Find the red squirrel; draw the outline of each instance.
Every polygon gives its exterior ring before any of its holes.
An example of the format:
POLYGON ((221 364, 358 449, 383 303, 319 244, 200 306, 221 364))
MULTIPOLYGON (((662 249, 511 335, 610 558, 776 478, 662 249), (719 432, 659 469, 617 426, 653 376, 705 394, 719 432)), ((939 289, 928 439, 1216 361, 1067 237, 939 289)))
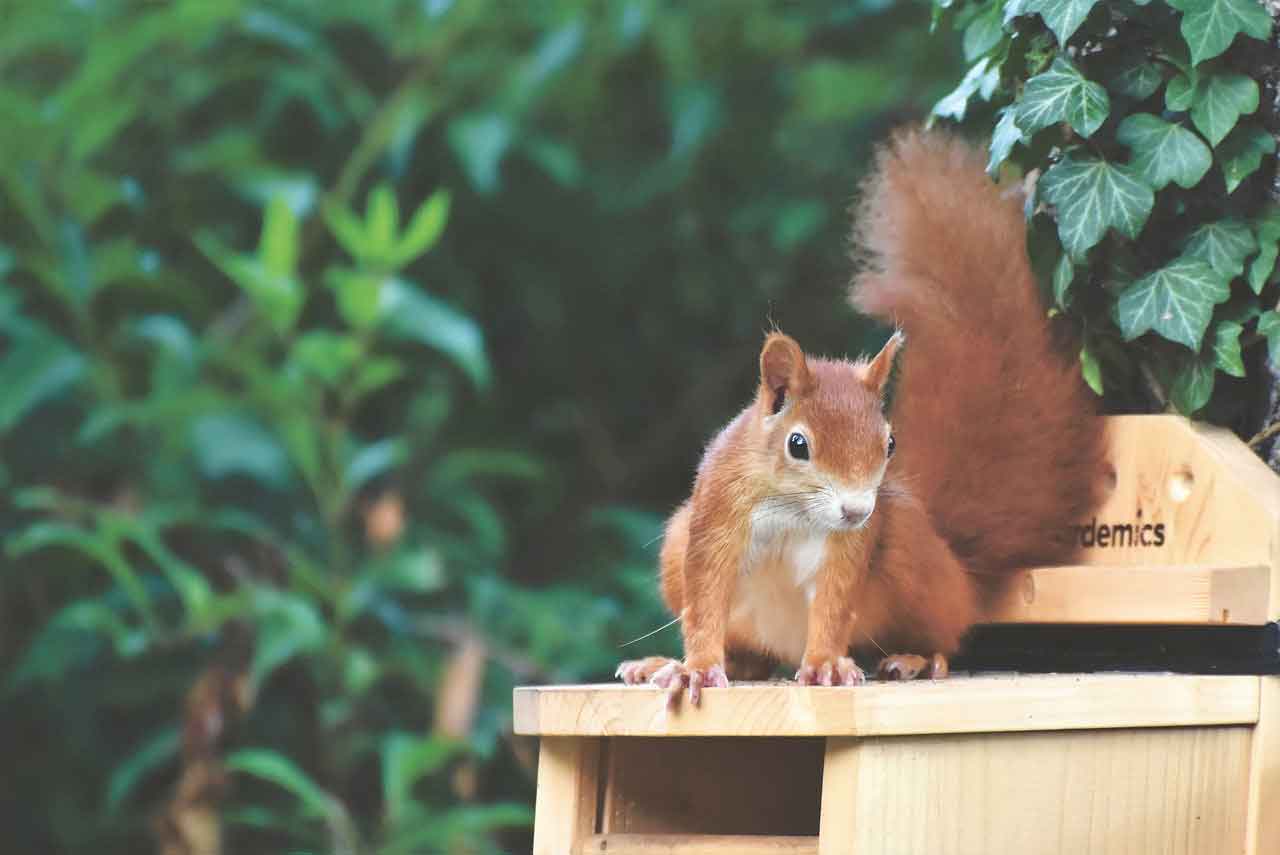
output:
POLYGON ((879 152, 858 208, 854 238, 862 266, 850 293, 854 307, 898 329, 869 361, 826 360, 807 356, 793 339, 775 331, 763 343, 756 399, 711 441, 699 466, 691 497, 667 522, 661 554, 661 592, 667 606, 682 620, 684 661, 652 657, 620 664, 617 675, 630 684, 650 682, 698 703, 702 688, 768 676, 775 661, 797 665, 796 680, 803 685, 855 685, 866 679, 852 655, 887 650, 876 671, 882 678, 942 677, 966 633, 1019 568, 1069 561, 1077 547, 1067 528, 1100 500, 1103 442, 1101 422, 1074 360, 1050 326, 1027 255, 1020 193, 1004 191, 986 176, 982 151, 940 132, 901 131, 879 152), (885 387, 897 362, 891 417, 884 410, 885 387))

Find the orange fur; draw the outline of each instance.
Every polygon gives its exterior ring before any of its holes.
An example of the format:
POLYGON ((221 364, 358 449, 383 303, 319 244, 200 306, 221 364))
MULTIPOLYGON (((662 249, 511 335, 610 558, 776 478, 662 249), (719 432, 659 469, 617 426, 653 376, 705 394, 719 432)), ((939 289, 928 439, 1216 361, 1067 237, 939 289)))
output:
POLYGON ((1074 361, 1055 342, 1027 259, 1020 201, 986 179, 981 152, 947 136, 913 131, 900 134, 881 153, 865 191, 856 235, 866 264, 851 298, 858 309, 898 326, 906 335, 890 429, 881 398, 903 338, 896 334, 871 361, 851 362, 808 358, 791 338, 772 333, 762 348, 757 398, 707 447, 690 499, 669 520, 661 558, 662 597, 682 619, 686 659, 662 672, 673 687, 711 685, 728 652, 750 651, 797 663, 802 681, 853 682, 862 675, 845 657, 850 648, 892 647, 925 654, 952 654, 1011 571, 1034 563, 1069 561, 1073 548, 1064 526, 1098 502, 1102 433, 1074 361), (802 460, 791 445, 794 432, 804 436, 802 460))

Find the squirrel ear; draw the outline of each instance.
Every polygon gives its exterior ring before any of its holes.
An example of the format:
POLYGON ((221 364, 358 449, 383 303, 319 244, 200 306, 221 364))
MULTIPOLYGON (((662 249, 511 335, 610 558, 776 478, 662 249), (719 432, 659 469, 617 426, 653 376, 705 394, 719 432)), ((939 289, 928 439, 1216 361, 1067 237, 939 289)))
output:
POLYGON ((788 395, 802 395, 808 393, 812 380, 803 351, 795 340, 781 333, 774 332, 767 337, 760 356, 761 394, 766 398, 769 411, 775 414, 780 411, 788 395))
POLYGON ((864 377, 864 383, 879 395, 883 395, 894 365, 894 361, 905 339, 901 330, 895 330, 879 352, 866 366, 864 377))

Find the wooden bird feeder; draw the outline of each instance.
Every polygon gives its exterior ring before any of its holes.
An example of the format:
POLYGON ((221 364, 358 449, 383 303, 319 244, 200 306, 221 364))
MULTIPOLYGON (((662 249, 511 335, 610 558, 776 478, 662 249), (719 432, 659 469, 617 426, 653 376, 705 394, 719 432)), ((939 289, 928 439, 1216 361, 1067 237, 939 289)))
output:
MULTIPOLYGON (((701 708, 668 707, 662 690, 614 685, 519 688, 515 692, 515 731, 541 737, 534 842, 535 855, 704 855, 950 853, 1186 853, 1280 853, 1280 677, 1260 673, 1199 674, 1172 673, 958 674, 946 680, 826 688, 762 682, 705 691, 701 708)), ((1280 480, 1233 435, 1168 416, 1110 417, 1109 498, 1090 520, 1070 521, 1085 547, 1081 566, 1028 569, 991 619, 997 625, 1073 625, 1082 638, 1100 625, 1201 627, 1210 648, 1214 631, 1273 633, 1280 610, 1280 480)))

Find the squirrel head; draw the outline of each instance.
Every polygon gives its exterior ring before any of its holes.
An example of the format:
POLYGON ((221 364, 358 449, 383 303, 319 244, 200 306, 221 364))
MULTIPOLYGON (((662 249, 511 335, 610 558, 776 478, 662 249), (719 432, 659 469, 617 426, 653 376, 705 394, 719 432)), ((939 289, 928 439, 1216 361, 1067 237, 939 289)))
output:
POLYGON ((896 331, 874 358, 855 362, 809 358, 792 338, 776 332, 767 337, 760 355, 760 381, 755 414, 772 493, 764 499, 769 513, 796 525, 818 526, 833 530, 862 528, 869 519, 895 443, 884 411, 884 395, 895 357, 905 339, 896 331))

